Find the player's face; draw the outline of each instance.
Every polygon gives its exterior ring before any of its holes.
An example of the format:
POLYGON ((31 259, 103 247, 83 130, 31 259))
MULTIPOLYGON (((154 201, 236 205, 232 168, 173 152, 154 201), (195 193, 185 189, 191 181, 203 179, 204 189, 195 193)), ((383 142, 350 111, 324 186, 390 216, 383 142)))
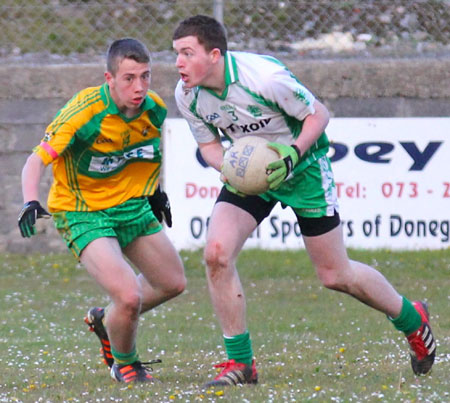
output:
POLYGON ((130 117, 139 113, 141 104, 144 100, 150 85, 150 65, 147 63, 139 63, 131 59, 123 59, 119 64, 117 72, 114 76, 109 72, 105 72, 105 77, 110 89, 110 93, 114 101, 121 112, 130 117))
POLYGON ((173 41, 173 48, 177 54, 176 65, 182 81, 183 81, 186 87, 191 88, 200 85, 207 86, 205 87, 211 86, 212 72, 217 60, 217 55, 218 49, 215 49, 209 52, 205 50, 204 46, 199 43, 197 37, 193 36, 187 36, 173 41))

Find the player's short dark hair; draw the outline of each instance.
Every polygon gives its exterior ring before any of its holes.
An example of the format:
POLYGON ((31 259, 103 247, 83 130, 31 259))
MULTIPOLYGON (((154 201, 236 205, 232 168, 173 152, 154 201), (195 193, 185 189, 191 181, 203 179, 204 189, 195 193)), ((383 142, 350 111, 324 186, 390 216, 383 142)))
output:
POLYGON ((114 75, 117 73, 120 62, 124 59, 131 59, 139 63, 150 63, 150 52, 144 44, 138 40, 133 38, 123 38, 114 41, 107 50, 107 63, 106 65, 107 71, 114 75))
POLYGON ((197 37, 198 42, 203 45, 208 52, 216 48, 218 48, 223 56, 227 50, 227 41, 226 32, 224 26, 214 19, 214 18, 202 15, 197 15, 186 19, 180 22, 173 35, 173 40, 175 40, 189 36, 193 36, 197 37))

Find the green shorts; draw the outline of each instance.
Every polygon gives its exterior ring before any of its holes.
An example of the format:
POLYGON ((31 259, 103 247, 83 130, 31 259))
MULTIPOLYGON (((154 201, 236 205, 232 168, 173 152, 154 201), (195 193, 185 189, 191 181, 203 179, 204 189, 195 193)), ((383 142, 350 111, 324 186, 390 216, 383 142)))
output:
POLYGON ((82 251, 89 243, 96 239, 104 237, 113 237, 117 239, 122 249, 137 237, 154 234, 162 230, 162 226, 156 218, 153 213, 147 199, 143 198, 139 198, 131 199, 119 205, 104 210, 85 212, 60 212, 52 213, 56 228, 62 237, 68 247, 78 259, 82 251))
POLYGON ((336 188, 330 161, 327 156, 323 156, 310 164, 307 168, 300 172, 296 173, 293 178, 285 182, 275 191, 270 191, 260 196, 265 200, 270 202, 277 201, 281 202, 283 205, 291 207, 298 216, 309 218, 317 218, 325 216, 334 216, 335 211, 339 211, 336 188))

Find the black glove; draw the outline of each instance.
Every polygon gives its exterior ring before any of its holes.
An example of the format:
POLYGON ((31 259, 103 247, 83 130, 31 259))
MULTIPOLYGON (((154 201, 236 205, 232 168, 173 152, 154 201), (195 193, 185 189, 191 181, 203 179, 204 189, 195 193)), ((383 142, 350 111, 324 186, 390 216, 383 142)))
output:
POLYGON ((158 186, 153 195, 148 197, 148 200, 151 206, 153 212, 158 221, 162 223, 164 218, 164 220, 169 228, 172 226, 172 219, 170 203, 166 192, 160 190, 162 189, 158 186))
POLYGON ((22 237, 30 237, 36 234, 36 229, 35 227, 36 219, 43 218, 48 218, 52 216, 42 207, 38 201, 33 200, 25 203, 19 215, 18 219, 18 223, 19 227, 22 237))

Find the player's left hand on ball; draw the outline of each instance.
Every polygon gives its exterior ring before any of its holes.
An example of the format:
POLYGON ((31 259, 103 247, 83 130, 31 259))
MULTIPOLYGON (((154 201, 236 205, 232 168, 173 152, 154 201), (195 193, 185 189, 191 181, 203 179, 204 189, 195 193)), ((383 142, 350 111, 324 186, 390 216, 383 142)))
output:
POLYGON ((153 195, 147 198, 154 214, 157 219, 161 223, 165 221, 168 227, 172 227, 172 219, 170 203, 166 192, 161 190, 160 186, 158 186, 153 195))
POLYGON ((246 195, 238 190, 230 184, 224 174, 221 171, 220 178, 221 182, 225 184, 224 185, 228 191, 237 195, 241 197, 246 197, 246 195))
POLYGON ((51 214, 46 211, 40 204, 39 201, 33 200, 25 203, 19 215, 18 220, 18 224, 22 237, 30 237, 36 234, 36 230, 35 225, 37 219, 42 218, 50 218, 51 214))
POLYGON ((280 155, 281 159, 275 161, 267 165, 267 170, 271 171, 271 172, 267 179, 269 186, 270 190, 276 190, 289 176, 292 172, 294 168, 298 163, 301 157, 300 150, 295 146, 289 146, 282 144, 274 142, 269 142, 267 146, 275 151, 280 155))

